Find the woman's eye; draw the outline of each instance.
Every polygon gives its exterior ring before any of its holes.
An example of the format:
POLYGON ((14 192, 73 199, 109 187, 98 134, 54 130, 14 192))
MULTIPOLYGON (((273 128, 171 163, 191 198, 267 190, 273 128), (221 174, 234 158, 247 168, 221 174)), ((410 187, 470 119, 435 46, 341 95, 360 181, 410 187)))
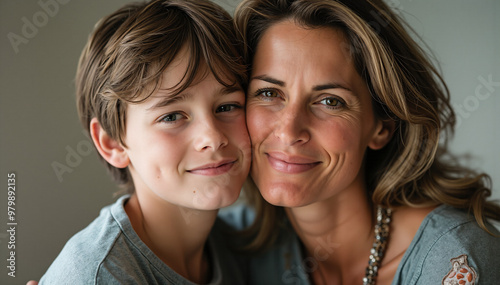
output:
POLYGON ((269 91, 264 91, 260 94, 262 94, 262 96, 267 97, 277 97, 277 93, 274 91, 273 91, 267 90, 269 91))
POLYGON ((237 109, 241 109, 242 107, 238 105, 234 104, 224 104, 226 105, 222 105, 218 107, 217 106, 216 113, 226 112, 229 112, 234 110, 237 109))
POLYGON ((259 96, 264 99, 268 98, 272 98, 279 97, 279 93, 275 90, 264 89, 260 89, 256 91, 256 96, 259 96))
POLYGON ((160 119, 160 122, 169 123, 173 123, 177 121, 178 120, 183 118, 183 115, 179 113, 169 113, 171 114, 167 114, 160 119))
POLYGON ((318 102, 322 104, 323 104, 331 108, 338 109, 336 108, 341 108, 346 104, 339 99, 332 97, 328 97, 323 99, 322 100, 318 102))

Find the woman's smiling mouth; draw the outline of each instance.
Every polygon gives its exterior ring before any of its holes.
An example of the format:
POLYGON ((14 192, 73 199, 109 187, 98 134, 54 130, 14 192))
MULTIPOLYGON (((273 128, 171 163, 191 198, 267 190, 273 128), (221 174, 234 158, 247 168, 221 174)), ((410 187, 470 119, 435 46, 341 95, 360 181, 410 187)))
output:
POLYGON ((282 153, 272 152, 274 153, 266 153, 267 158, 269 163, 272 168, 280 172, 295 174, 305 172, 315 167, 321 163, 321 162, 306 158, 299 157, 295 156, 289 156, 282 153))

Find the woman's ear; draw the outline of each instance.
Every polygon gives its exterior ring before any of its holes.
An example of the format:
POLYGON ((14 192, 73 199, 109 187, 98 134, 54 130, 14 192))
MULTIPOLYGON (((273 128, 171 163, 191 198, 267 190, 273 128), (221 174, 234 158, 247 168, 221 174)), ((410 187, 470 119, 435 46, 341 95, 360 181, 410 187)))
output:
POLYGON ((93 141, 100 155, 110 164, 117 168, 125 168, 129 165, 130 161, 124 147, 120 143, 109 136, 104 130, 98 121, 97 118, 93 118, 90 123, 90 134, 93 141))
POLYGON ((388 120, 378 120, 377 123, 376 131, 373 136, 371 141, 369 142, 368 147, 373 150, 378 150, 384 147, 391 139, 394 133, 396 124, 394 120, 386 119, 388 120))

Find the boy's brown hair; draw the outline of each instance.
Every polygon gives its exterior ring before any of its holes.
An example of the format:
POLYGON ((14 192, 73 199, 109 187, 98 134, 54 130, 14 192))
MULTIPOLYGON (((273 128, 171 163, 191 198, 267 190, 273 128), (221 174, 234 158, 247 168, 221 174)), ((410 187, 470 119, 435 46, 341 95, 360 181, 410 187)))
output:
MULTIPOLYGON (((207 72, 213 73, 216 79, 226 87, 236 85, 244 86, 246 82, 246 69, 240 56, 241 51, 231 16, 221 7, 207 0, 158 0, 145 3, 129 4, 99 21, 91 34, 79 60, 76 77, 76 98, 79 117, 85 129, 89 132, 91 118, 97 118, 103 129, 110 137, 124 145, 126 107, 128 103, 139 103, 147 99, 159 87, 162 73, 182 49, 187 48, 189 63, 184 79, 172 90, 176 95, 191 85, 198 74, 200 65, 205 65, 207 72)), ((109 164, 103 159, 113 178, 130 192, 134 190, 132 179, 127 168, 119 169, 109 164)))

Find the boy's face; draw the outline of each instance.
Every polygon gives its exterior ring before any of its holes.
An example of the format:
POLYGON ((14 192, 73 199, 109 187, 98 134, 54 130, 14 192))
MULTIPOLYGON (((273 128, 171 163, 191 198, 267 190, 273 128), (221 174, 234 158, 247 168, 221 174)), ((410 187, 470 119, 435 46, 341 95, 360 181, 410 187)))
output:
POLYGON ((129 167, 138 196, 146 197, 189 208, 208 210, 216 209, 230 205, 236 200, 249 171, 251 155, 250 143, 245 120, 245 94, 241 88, 227 88, 220 84, 210 72, 205 78, 199 78, 188 88, 173 98, 170 88, 176 86, 182 79, 187 66, 187 57, 182 51, 164 73, 160 89, 143 103, 127 105, 125 142, 127 146, 125 150, 130 161, 129 167))

